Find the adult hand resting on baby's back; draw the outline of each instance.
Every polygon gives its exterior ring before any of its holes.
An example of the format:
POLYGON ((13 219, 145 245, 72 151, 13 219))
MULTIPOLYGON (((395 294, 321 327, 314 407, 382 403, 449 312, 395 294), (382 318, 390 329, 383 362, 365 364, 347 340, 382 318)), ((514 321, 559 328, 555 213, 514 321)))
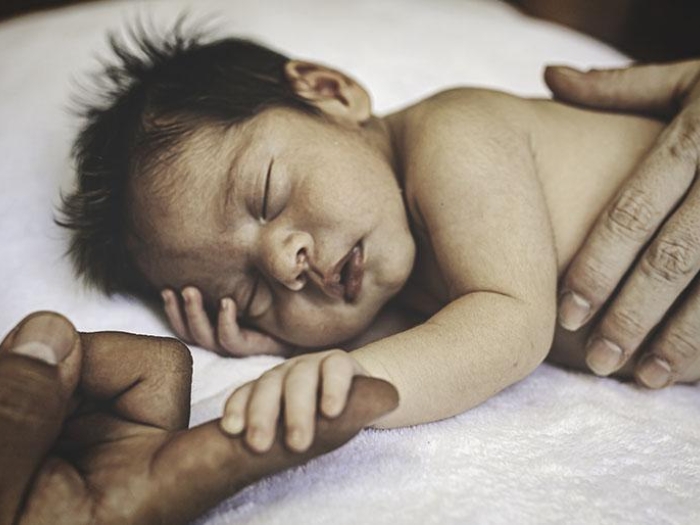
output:
POLYGON ((262 477, 303 462, 342 445, 368 423, 398 406, 397 390, 384 381, 358 377, 351 387, 345 410, 334 419, 318 418, 312 446, 303 454, 293 453, 284 447, 282 425, 268 453, 260 456, 246 448, 243 439, 224 434, 217 420, 187 430, 191 379, 191 359, 185 346, 173 339, 114 332, 80 333, 61 314, 42 312, 29 315, 10 332, 0 346, 0 525, 34 525, 143 524, 166 523, 170 525, 186 524, 215 504, 262 477))
POLYGON ((241 357, 261 354, 287 356, 292 353, 293 347, 268 335, 258 331, 240 326, 237 320, 237 304, 230 298, 222 298, 217 318, 217 327, 213 326, 204 308, 201 292, 196 287, 188 286, 181 291, 181 300, 175 291, 168 289, 162 291, 165 313, 172 328, 180 339, 220 354, 241 357))
POLYGON ((575 331, 596 316, 596 325, 587 349, 587 365, 598 375, 607 375, 619 369, 629 360, 636 361, 635 375, 638 382, 650 388, 660 388, 679 381, 700 377, 700 283, 697 276, 700 269, 700 182, 697 175, 700 164, 700 59, 669 64, 636 66, 617 70, 580 72, 566 67, 549 67, 545 73, 545 80, 557 99, 590 107, 651 114, 671 121, 656 143, 597 220, 586 241, 571 264, 561 283, 559 321, 564 328, 575 331))

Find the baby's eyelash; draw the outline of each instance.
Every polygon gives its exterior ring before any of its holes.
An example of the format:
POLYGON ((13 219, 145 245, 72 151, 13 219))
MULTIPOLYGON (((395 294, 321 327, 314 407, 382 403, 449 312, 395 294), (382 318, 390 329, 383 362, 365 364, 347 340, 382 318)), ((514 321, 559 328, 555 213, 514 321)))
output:
POLYGON ((270 163, 266 177, 264 189, 262 205, 261 217, 264 221, 267 217, 268 209, 269 191, 271 174, 272 167, 274 162, 274 158, 270 163))

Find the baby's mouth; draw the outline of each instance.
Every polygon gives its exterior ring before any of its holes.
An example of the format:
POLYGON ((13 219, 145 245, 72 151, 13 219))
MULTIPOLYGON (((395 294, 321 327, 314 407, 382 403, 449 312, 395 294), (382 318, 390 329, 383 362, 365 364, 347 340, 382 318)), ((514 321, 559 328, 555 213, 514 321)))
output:
POLYGON ((329 296, 351 302, 355 301, 361 291, 364 269, 363 247, 360 241, 344 256, 338 262, 325 276, 319 271, 312 266, 310 271, 307 275, 329 296))
POLYGON ((353 247, 347 260, 340 270, 340 283, 344 289, 344 299, 348 302, 354 302, 361 290, 364 271, 363 251, 361 242, 353 247))

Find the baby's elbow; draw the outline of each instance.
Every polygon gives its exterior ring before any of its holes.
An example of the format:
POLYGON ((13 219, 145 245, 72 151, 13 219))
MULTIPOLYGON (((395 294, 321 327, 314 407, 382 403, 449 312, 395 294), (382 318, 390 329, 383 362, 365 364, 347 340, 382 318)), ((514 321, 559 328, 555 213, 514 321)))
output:
POLYGON ((528 358, 524 364, 529 370, 524 373, 528 374, 540 365, 545 359, 551 348, 554 336, 556 320, 556 314, 555 305, 534 305, 530 308, 526 317, 526 321, 527 325, 526 329, 528 336, 526 339, 528 347, 527 352, 528 358))
POLYGON ((554 335, 555 321, 555 309, 546 304, 536 304, 519 301, 516 309, 517 313, 511 317, 515 322, 513 326, 512 339, 515 351, 514 360, 511 364, 512 379, 517 382, 530 374, 544 361, 551 347, 554 335))

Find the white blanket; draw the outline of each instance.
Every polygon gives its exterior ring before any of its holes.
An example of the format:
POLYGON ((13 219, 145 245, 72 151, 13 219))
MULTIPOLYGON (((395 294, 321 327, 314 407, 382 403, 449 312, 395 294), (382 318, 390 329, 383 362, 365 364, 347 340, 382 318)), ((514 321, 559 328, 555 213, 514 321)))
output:
MULTIPOLYGON (((77 284, 64 257, 65 235, 51 222, 60 187, 69 187, 72 175, 68 154, 78 121, 70 112, 70 95, 96 65, 96 57, 105 50, 105 30, 119 29, 138 15, 150 17, 158 27, 168 27, 186 5, 195 19, 216 15, 221 34, 252 36, 296 56, 317 60, 343 68, 369 86, 380 114, 452 84, 486 85, 526 95, 546 95, 540 72, 545 62, 603 66, 625 63, 625 57, 588 38, 549 24, 530 20, 496 0, 306 0, 265 2, 257 0, 109 1, 38 14, 0 24, 0 237, 2 278, 0 282, 0 331, 5 332, 30 310, 55 309, 68 315, 81 330, 116 329, 156 334, 169 333, 160 316, 136 302, 122 298, 108 299, 77 284)), ((700 524, 700 389, 696 386, 677 386, 658 393, 543 365, 530 377, 466 414, 435 424, 389 431, 365 431, 343 449, 255 485, 222 504, 197 522, 201 524, 453 524, 471 523, 700 524)), ((218 416, 227 392, 278 362, 276 358, 223 359, 194 347, 193 424, 218 416)))

